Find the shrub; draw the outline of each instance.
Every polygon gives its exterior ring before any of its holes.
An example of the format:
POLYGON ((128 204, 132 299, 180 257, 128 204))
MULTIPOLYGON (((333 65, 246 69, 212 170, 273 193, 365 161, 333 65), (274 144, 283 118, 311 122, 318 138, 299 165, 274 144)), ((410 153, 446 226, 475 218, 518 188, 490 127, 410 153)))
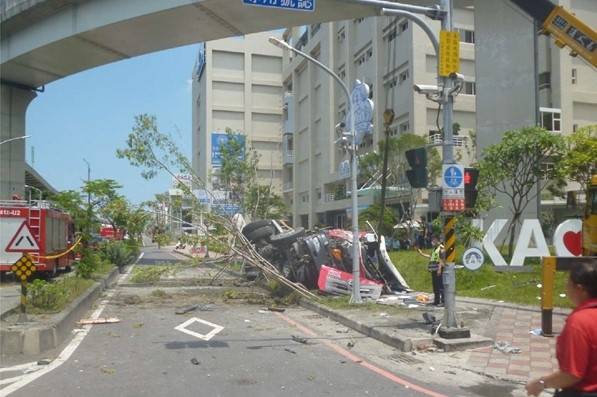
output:
POLYGON ((130 263, 134 258, 134 254, 129 246, 125 242, 121 241, 111 241, 104 246, 102 250, 104 256, 106 260, 115 265, 119 267, 122 267, 130 263))
POLYGON ((86 248, 83 252, 82 257, 78 264, 76 268, 76 275, 81 278, 90 279, 100 266, 102 262, 100 255, 94 251, 86 248))
POLYGON ((55 310, 63 304, 66 299, 67 295, 66 291, 61 287, 60 283, 52 283, 39 279, 37 279, 28 285, 28 289, 29 303, 35 307, 46 310, 55 310))

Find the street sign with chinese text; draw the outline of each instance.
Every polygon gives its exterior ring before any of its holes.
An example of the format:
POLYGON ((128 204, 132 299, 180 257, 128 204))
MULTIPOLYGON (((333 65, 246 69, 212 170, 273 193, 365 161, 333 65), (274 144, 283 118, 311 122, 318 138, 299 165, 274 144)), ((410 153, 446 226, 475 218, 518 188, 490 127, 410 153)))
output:
POLYGON ((464 166, 457 164, 453 164, 449 165, 444 165, 442 175, 442 210, 452 212, 460 212, 465 210, 464 174, 464 166))
POLYGON ((261 7, 276 8, 286 9, 300 11, 306 11, 313 12, 315 9, 315 0, 243 0, 243 4, 257 6, 261 7))

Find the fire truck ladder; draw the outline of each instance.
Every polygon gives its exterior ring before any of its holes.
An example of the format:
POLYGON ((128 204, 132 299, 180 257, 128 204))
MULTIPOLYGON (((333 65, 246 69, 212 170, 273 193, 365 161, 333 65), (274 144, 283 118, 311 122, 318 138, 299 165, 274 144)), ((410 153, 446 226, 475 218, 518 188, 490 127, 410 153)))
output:
POLYGON ((29 209, 28 224, 31 231, 36 240, 40 242, 41 215, 41 209, 39 206, 35 206, 31 205, 29 209))

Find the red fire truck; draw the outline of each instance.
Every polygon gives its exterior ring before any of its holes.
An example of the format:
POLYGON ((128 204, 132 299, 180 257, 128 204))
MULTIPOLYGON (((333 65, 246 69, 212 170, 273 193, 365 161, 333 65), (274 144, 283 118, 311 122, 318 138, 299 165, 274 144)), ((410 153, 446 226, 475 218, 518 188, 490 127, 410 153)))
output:
POLYGON ((54 277, 59 269, 70 270, 75 258, 72 252, 62 255, 74 242, 74 225, 71 218, 67 213, 52 207, 51 202, 39 200, 26 201, 21 200, 0 201, 0 273, 3 274, 9 271, 11 266, 21 257, 24 252, 28 252, 33 258, 36 264, 37 271, 48 277, 54 277))
POLYGON ((112 225, 102 224, 100 230, 100 236, 106 239, 111 240, 122 240, 124 237, 124 233, 122 229, 115 229, 112 225))

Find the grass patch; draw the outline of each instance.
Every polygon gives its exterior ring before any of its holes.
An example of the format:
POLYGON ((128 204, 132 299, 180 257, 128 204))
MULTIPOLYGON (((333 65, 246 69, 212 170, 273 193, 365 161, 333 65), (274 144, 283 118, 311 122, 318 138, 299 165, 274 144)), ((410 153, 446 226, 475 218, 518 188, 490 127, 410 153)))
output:
POLYGON ((46 314, 60 312, 70 303, 86 291, 90 286, 94 284, 93 280, 76 277, 66 277, 56 281, 49 282, 39 279, 34 280, 28 287, 28 297, 27 312, 33 314, 46 314))
POLYGON ((105 275, 112 271, 115 267, 115 265, 110 262, 106 261, 100 261, 94 270, 92 274, 91 278, 96 279, 101 278, 105 275))
MULTIPOLYGON (((497 272, 491 262, 486 261, 478 271, 470 271, 466 269, 457 269, 456 274, 456 288, 457 296, 483 298, 521 304, 533 305, 539 307, 540 303, 539 297, 542 290, 536 286, 542 283, 541 266, 537 261, 532 261, 529 266, 533 272, 526 273, 504 272, 497 272)), ((420 255, 415 251, 400 251, 389 253, 394 264, 404 277, 411 288, 417 291, 432 292, 431 277, 427 269, 428 260, 420 255)), ((555 280, 554 293, 554 305, 560 307, 571 307, 571 303, 565 297, 561 299, 560 294, 565 292, 567 273, 557 272, 555 280)), ((463 253, 462 247, 458 247, 457 252, 463 253)))
POLYGON ((130 279, 133 283, 149 284, 158 282, 163 276, 175 274, 179 267, 175 265, 157 265, 155 266, 136 266, 133 270, 130 279))

